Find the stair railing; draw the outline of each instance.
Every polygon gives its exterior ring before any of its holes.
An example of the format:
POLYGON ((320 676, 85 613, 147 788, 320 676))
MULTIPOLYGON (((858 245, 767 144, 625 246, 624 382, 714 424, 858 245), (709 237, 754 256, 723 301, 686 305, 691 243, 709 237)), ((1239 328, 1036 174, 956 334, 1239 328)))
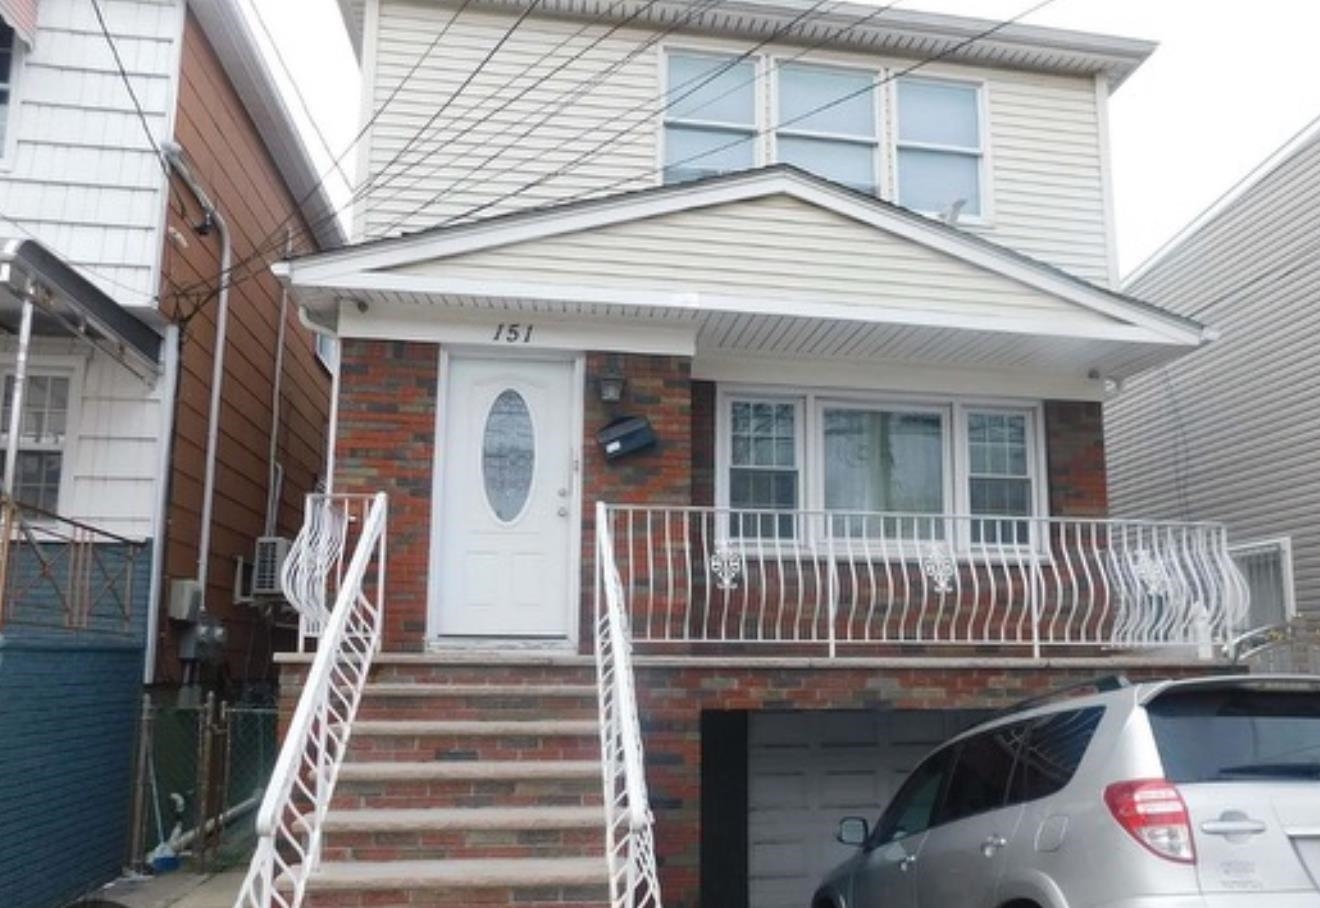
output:
POLYGON ((602 764, 606 818, 606 852, 612 908, 662 908, 654 847, 653 820, 644 772, 644 760, 624 591, 616 564, 609 515, 603 502, 596 505, 596 605, 595 650, 598 678, 602 764))
MULTIPOLYGON (((303 902, 308 880, 319 864, 324 820, 347 749, 352 726, 381 636, 384 600, 387 499, 382 492, 373 496, 360 526, 350 562, 338 581, 336 599, 320 635, 317 649, 256 819, 257 847, 234 908, 298 908, 303 902), (367 584, 368 571, 374 567, 375 584, 367 584)), ((309 515, 323 503, 318 499, 333 499, 339 496, 309 496, 309 515)))

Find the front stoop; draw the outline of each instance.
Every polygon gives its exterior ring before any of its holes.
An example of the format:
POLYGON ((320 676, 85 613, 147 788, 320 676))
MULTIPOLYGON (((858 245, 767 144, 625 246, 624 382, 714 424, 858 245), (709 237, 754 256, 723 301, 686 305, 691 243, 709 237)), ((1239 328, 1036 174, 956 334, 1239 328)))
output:
POLYGON ((600 908, 608 903, 596 690, 579 669, 538 667, 523 678, 508 666, 491 665, 487 671, 469 664, 447 678, 440 672, 420 672, 411 677, 385 666, 367 686, 323 832, 322 863, 309 880, 306 906, 319 908, 435 908, 472 905, 508 905, 520 908, 600 908))

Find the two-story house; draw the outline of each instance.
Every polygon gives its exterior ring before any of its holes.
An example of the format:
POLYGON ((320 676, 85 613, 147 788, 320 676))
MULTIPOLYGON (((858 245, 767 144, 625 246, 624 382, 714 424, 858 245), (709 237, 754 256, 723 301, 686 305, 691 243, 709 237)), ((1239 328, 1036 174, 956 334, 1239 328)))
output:
MULTIPOLYGON (((1118 382, 1201 347, 1206 326, 1116 291, 1106 110, 1111 94, 1154 48, 1141 41, 860 5, 757 0, 718 3, 374 0, 344 7, 362 54, 365 142, 357 244, 275 266, 308 318, 340 337, 343 362, 334 401, 333 494, 313 500, 288 580, 319 650, 283 659, 290 734, 258 825, 263 836, 240 905, 660 904, 805 906, 822 871, 848 852, 832 839, 840 815, 876 813, 923 751, 977 712, 1098 674, 1203 671, 1246 605, 1219 526, 1108 519, 1101 403, 1118 382)), ((912 849, 947 849, 936 829, 909 838, 912 849)))
POLYGON ((128 860, 129 804, 144 678, 164 692, 190 682, 269 682, 269 651, 279 616, 236 601, 236 559, 251 563, 257 538, 297 532, 303 498, 322 473, 332 373, 317 357, 317 342, 266 267, 221 272, 265 245, 307 251, 337 245, 342 236, 259 45, 238 4, 224 0, 8 0, 0 4, 0 455, 5 467, 0 502, 0 841, 0 903, 9 908, 51 908, 118 873, 128 860))

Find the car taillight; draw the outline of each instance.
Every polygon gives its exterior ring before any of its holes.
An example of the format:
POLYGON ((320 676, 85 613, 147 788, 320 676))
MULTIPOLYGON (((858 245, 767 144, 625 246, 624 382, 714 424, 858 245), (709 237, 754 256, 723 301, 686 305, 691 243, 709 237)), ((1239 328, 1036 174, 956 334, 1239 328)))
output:
POLYGON ((1165 859, 1185 863, 1195 863, 1195 851, 1192 836, 1190 816, 1180 793, 1174 785, 1162 779, 1147 779, 1114 783, 1105 788, 1104 799, 1113 816, 1124 829, 1151 852, 1165 859))

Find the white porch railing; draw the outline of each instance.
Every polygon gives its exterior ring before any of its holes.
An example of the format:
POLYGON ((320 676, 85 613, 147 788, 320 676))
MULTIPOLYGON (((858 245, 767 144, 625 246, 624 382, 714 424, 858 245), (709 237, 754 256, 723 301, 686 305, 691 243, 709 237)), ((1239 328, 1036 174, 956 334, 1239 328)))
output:
POLYGON ((303 524, 294 540, 281 571, 281 585, 287 600, 299 616, 299 650, 304 649, 307 639, 318 638, 327 622, 345 571, 344 552, 351 526, 363 524, 374 501, 374 496, 363 494, 332 495, 315 494, 308 496, 303 524))
POLYGON ((928 514, 610 505, 605 511, 634 641, 656 651, 675 646, 684 652, 705 644, 770 644, 791 652, 834 654, 857 645, 957 645, 1028 650, 1037 657, 1048 647, 1132 649, 1224 645, 1240 630, 1247 614, 1248 588, 1228 552, 1225 529, 1217 524, 1058 518, 995 518, 928 514))
POLYGON ((642 738, 638 714, 624 591, 619 576, 609 518, 604 504, 598 503, 596 513, 596 608, 595 651, 598 675, 603 780, 606 812, 606 847, 612 908, 662 908, 654 850, 653 821, 645 779, 642 738))
MULTIPOLYGON (((351 728, 381 635, 385 576, 386 495, 372 495, 361 520, 345 521, 345 542, 353 542, 351 559, 345 567, 341 558, 316 562, 315 569, 324 571, 321 581, 335 588, 334 605, 320 633, 318 647, 256 819, 257 848, 235 904, 236 908, 296 908, 302 903, 308 879, 319 863, 323 822, 348 745, 351 728), (368 585, 368 571, 374 569, 374 584, 368 585)), ((346 502, 361 500, 361 496, 310 495, 307 501, 308 523, 329 512, 353 515, 346 502)), ((298 557, 319 558, 310 547, 295 548, 298 557)), ((309 566, 307 582, 314 587, 314 576, 309 566)))

